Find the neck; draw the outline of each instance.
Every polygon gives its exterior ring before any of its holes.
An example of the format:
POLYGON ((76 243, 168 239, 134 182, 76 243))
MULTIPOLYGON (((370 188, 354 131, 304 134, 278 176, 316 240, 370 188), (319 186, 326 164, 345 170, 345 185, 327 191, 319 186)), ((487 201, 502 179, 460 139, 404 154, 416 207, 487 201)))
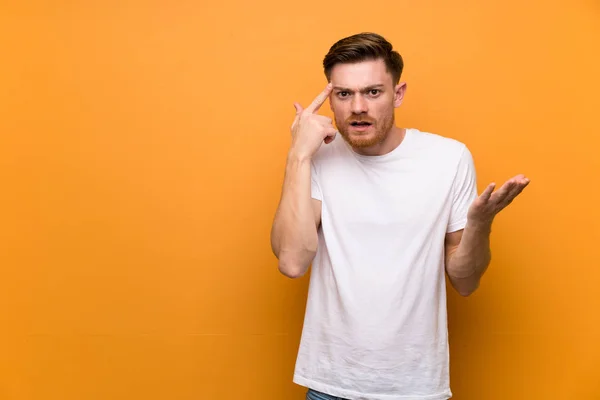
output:
POLYGON ((354 151, 359 154, 367 156, 379 156, 384 155, 394 150, 400 145, 404 138, 406 133, 406 129, 393 126, 386 136, 384 140, 374 145, 368 147, 360 148, 354 148, 354 151))

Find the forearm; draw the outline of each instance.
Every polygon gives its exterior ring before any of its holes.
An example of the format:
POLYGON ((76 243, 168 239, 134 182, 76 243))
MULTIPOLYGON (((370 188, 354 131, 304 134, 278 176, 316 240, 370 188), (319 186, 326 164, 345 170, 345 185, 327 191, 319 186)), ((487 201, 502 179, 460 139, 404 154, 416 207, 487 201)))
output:
POLYGON ((311 197, 311 175, 310 159, 297 157, 291 152, 287 160, 286 168, 280 203, 276 213, 271 232, 271 244, 274 253, 279 260, 279 269, 284 275, 292 277, 303 276, 316 254, 318 238, 314 212, 311 197))
POLYGON ((449 256, 446 267, 447 273, 450 280, 459 293, 466 296, 470 294, 478 288, 481 277, 489 265, 491 258, 490 244, 491 222, 487 223, 479 223, 467 222, 460 243, 454 253, 449 256))

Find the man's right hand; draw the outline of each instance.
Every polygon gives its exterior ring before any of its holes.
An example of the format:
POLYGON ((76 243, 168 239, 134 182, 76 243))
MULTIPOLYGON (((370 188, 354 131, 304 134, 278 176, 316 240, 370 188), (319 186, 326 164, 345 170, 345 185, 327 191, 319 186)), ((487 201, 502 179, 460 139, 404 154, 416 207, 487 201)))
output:
POLYGON ((292 134, 292 142, 290 154, 301 159, 310 159, 317 151, 323 142, 327 144, 331 142, 335 137, 337 130, 333 127, 331 118, 316 114, 316 113, 328 97, 332 90, 332 85, 328 84, 324 90, 320 93, 308 107, 304 109, 297 103, 294 104, 296 111, 296 116, 291 128, 292 134))

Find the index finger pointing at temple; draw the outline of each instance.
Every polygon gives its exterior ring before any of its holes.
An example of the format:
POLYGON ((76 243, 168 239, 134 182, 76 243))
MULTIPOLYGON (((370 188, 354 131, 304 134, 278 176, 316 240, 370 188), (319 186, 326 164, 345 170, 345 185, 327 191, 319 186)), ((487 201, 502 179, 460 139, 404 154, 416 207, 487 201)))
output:
POLYGON ((328 97, 332 90, 332 85, 331 83, 326 86, 326 87, 313 101, 305 110, 306 112, 310 113, 314 113, 319 110, 319 109, 328 97))

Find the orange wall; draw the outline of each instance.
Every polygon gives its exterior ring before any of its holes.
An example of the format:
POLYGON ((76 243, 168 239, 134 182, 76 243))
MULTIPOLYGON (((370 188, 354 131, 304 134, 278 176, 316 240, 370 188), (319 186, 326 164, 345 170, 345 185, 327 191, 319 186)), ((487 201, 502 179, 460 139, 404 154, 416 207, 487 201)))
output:
POLYGON ((468 144, 476 160, 480 188, 522 172, 532 178, 531 186, 496 221, 493 236, 494 261, 478 293, 467 299, 449 294, 453 390, 457 400, 600 399, 600 295, 596 292, 600 275, 598 252, 600 223, 598 181, 599 174, 600 12, 597 1, 465 1, 392 1, 372 3, 346 1, 260 2, 148 2, 128 0, 117 2, 3 2, 0 6, 0 227, 0 400, 174 399, 301 399, 305 391, 291 382, 308 280, 291 281, 278 274, 269 243, 270 224, 279 194, 295 100, 306 106, 325 85, 320 63, 331 43, 345 35, 368 30, 380 32, 393 42, 406 59, 407 98, 397 115, 400 124, 454 137, 468 144))

